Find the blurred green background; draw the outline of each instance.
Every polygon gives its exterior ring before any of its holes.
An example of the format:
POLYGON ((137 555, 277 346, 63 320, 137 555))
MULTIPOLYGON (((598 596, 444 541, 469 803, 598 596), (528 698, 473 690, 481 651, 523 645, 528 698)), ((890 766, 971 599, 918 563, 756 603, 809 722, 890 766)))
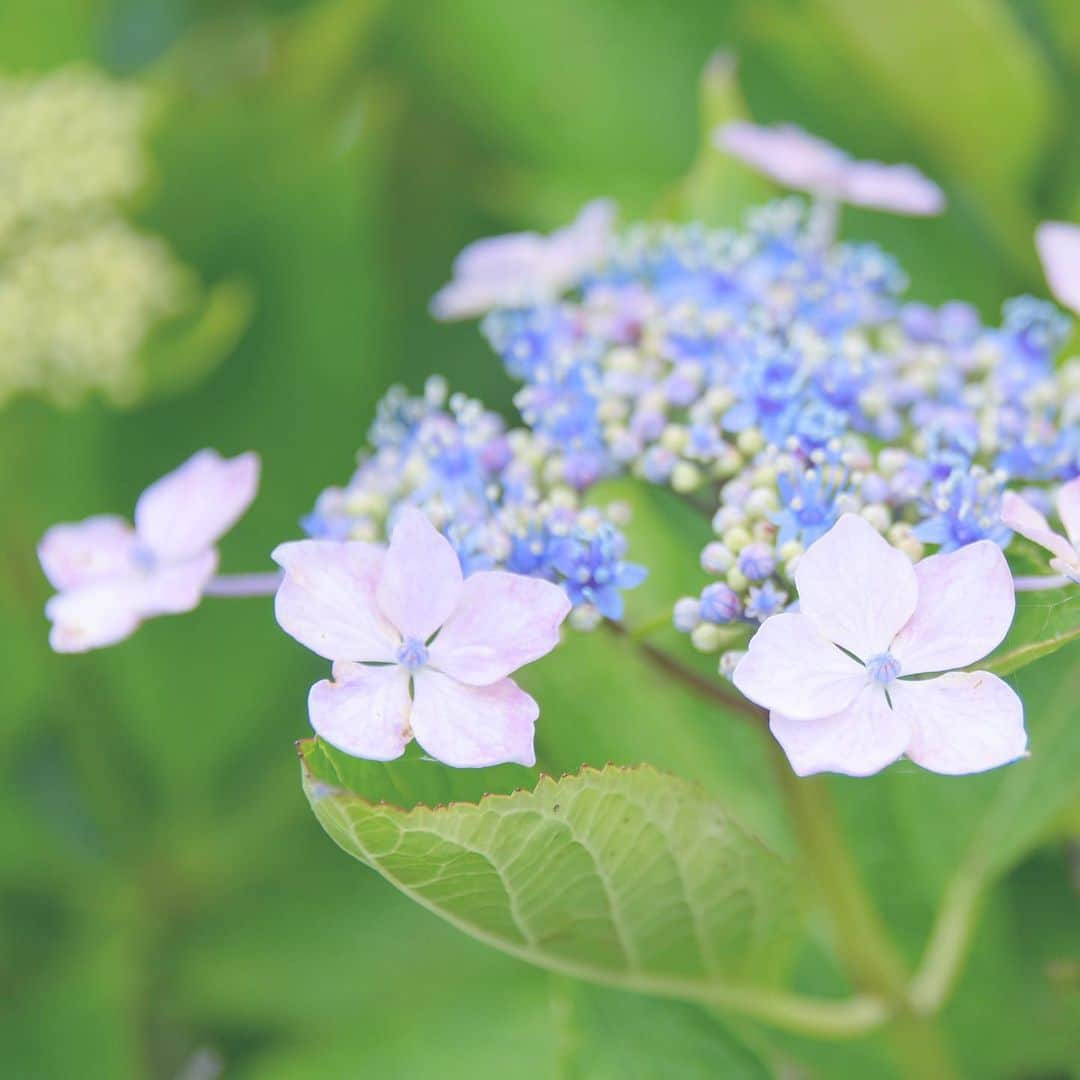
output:
MULTIPOLYGON (((0 73, 45 73, 82 60, 155 87, 164 101, 151 136, 155 178, 131 212, 209 282, 243 281, 255 301, 248 328, 218 366, 188 387, 121 412, 93 399, 72 411, 24 398, 0 410, 0 839, 0 1048, 6 1076, 30 1077, 332 1077, 767 1076, 777 1068, 758 1031, 730 1030, 699 1016, 697 1042, 670 1035, 673 1010, 610 994, 576 1002, 579 991, 458 935, 334 849, 308 812, 291 743, 306 732, 305 691, 324 666, 275 628, 269 600, 208 601, 191 617, 155 620, 122 646, 82 657, 51 655, 41 609, 48 592, 33 551, 47 525, 100 512, 128 513, 140 489, 201 446, 263 454, 263 489, 252 511, 223 545, 223 570, 264 570, 272 543, 298 535, 297 521, 322 486, 346 480, 380 394, 398 379, 415 388, 431 372, 507 411, 513 389, 472 325, 437 326, 425 309, 462 245, 482 234, 562 223, 590 196, 615 196, 626 219, 644 215, 689 167, 699 147, 699 77, 715 49, 735 52, 746 106, 756 120, 799 122, 859 155, 914 162, 945 186, 951 207, 942 219, 914 222, 852 211, 845 234, 880 241, 902 259, 920 299, 970 298, 991 318, 1005 296, 1043 289, 1030 238, 1038 219, 1080 217, 1080 8, 1073 1, 907 0, 903 5, 847 0, 694 0, 674 6, 648 0, 429 0, 391 4, 365 0, 6 0, 0 7, 0 73), (593 1048, 616 1041, 623 1058, 593 1048)), ((1062 845, 1049 845, 1011 875, 985 917, 971 971, 947 1020, 969 1076, 1067 1077, 1080 962, 1062 845)), ((743 733, 718 732, 696 705, 667 706, 663 686, 623 673, 632 686, 583 701, 579 672, 629 662, 592 640, 538 670, 532 683, 558 730, 581 732, 577 760, 647 760, 738 789, 750 819, 781 847, 790 843, 765 792, 760 747, 743 733)), ((916 803, 950 815, 943 789, 901 770, 867 851, 887 913, 917 952, 949 855, 921 849, 889 815, 916 803)), ((874 1041, 819 1049, 792 1043, 782 1051, 794 1075, 889 1076, 874 1041)), ((658 571, 652 608, 690 585, 695 545, 685 544, 688 581, 658 571)), ((869 812, 857 793, 845 804, 850 815, 869 812)))

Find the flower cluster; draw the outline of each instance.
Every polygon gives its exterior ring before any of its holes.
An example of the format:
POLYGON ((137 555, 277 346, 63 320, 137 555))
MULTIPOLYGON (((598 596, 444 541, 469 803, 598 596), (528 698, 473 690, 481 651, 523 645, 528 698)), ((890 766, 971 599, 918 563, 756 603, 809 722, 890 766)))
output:
POLYGON ((370 450, 360 455, 358 468, 346 486, 326 489, 302 524, 312 538, 376 542, 386 540, 405 507, 419 507, 450 541, 466 574, 497 568, 562 584, 575 608, 573 620, 578 627, 592 626, 601 617, 619 619, 623 608, 622 592, 642 582, 645 569, 625 561, 626 541, 618 526, 623 509, 584 506, 579 491, 553 463, 551 444, 533 430, 507 428, 502 418, 462 394, 450 394, 442 378, 430 378, 421 397, 411 397, 400 387, 391 389, 380 404, 369 436, 370 450))
POLYGON ((572 487, 584 489, 601 477, 626 471, 684 494, 710 515, 717 538, 702 551, 702 566, 719 580, 677 606, 675 623, 707 651, 729 647, 794 601, 793 574, 801 553, 848 512, 859 513, 915 560, 928 548, 951 551, 983 538, 1005 545, 1012 535, 1000 518, 1005 486, 1055 484, 1080 475, 1080 362, 1057 363, 1070 323, 1052 304, 1026 296, 1007 302, 999 326, 985 326, 972 306, 955 301, 936 308, 902 299, 907 279, 892 258, 873 246, 826 242, 800 201, 788 199, 752 213, 743 231, 711 230, 699 226, 634 228, 613 243, 607 260, 563 300, 492 312, 483 323, 486 335, 522 388, 515 399, 528 424, 553 449, 547 467, 572 487))
POLYGON ((162 320, 180 313, 193 289, 193 278, 160 240, 137 231, 122 216, 118 205, 141 188, 148 172, 142 143, 150 106, 146 93, 132 84, 113 82, 92 69, 72 68, 41 78, 0 78, 0 250, 0 405, 15 394, 38 393, 64 405, 76 403, 94 389, 116 402, 129 403, 142 389, 137 353, 150 332, 162 320))

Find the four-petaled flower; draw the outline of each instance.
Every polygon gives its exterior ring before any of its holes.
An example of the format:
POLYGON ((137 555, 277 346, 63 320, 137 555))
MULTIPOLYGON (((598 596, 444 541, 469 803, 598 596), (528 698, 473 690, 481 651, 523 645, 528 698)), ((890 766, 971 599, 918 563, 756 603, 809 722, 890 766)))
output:
POLYGON ((57 652, 80 652, 113 644, 131 635, 143 619, 157 615, 182 613, 195 609, 218 566, 218 554, 213 544, 241 517, 257 493, 260 459, 250 452, 225 460, 214 450, 205 449, 150 486, 138 497, 133 526, 119 516, 99 515, 74 524, 61 524, 48 529, 37 550, 45 575, 59 592, 48 600, 45 611, 52 624, 49 643, 57 652))
POLYGON ((360 542, 299 541, 282 544, 272 554, 286 572, 275 601, 279 625, 302 644, 333 663, 332 679, 316 682, 309 694, 309 719, 318 736, 349 754, 378 761, 398 758, 413 737, 433 757, 455 767, 481 767, 512 761, 531 767, 535 762, 533 735, 539 707, 508 675, 549 652, 559 641, 559 628, 572 606, 563 590, 550 582, 503 571, 480 571, 465 579, 453 547, 416 508, 406 508, 395 525, 388 548, 360 542))
POLYGON ((858 515, 846 514, 801 556, 795 573, 800 612, 779 614, 765 621, 734 672, 734 682, 747 697, 770 711, 770 726, 799 776, 828 770, 862 777, 875 773, 903 755, 925 768, 948 775, 978 772, 1011 762, 1026 752, 1022 701, 1006 683, 991 673, 951 671, 979 660, 999 644, 1012 622, 1015 604, 1012 576, 998 546, 982 540, 950 553, 933 555, 914 565, 858 515), (948 673, 929 679, 908 678, 942 670, 948 673))
POLYGON ((1065 529, 1065 536, 1053 531, 1044 515, 1021 496, 1013 492, 1008 492, 1003 496, 1001 519, 1008 527, 1051 552, 1054 557, 1050 561, 1051 568, 1080 585, 1080 476, 1061 487, 1057 499, 1057 511, 1065 529))
POLYGON ((941 189, 914 166, 855 160, 836 146, 793 125, 767 127, 739 121, 727 124, 717 130, 714 137, 716 145, 786 186, 807 192, 821 199, 916 216, 937 215, 944 209, 945 199, 941 189))
POLYGON ((555 299, 603 261, 611 243, 615 213, 614 205, 609 200, 595 200, 584 207, 573 223, 547 236, 531 232, 515 233, 476 241, 461 251, 453 265, 453 279, 436 294, 431 303, 432 314, 441 321, 468 318, 499 308, 518 308, 555 299))

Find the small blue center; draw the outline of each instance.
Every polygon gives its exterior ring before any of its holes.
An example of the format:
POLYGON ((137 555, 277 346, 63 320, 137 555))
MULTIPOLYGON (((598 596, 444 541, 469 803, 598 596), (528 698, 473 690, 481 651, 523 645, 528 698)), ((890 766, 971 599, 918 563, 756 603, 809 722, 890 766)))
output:
POLYGON ((422 642, 413 638, 409 638, 404 641, 395 654, 396 661, 410 671, 415 671, 427 664, 428 656, 428 650, 422 642))
POLYGON ((890 684, 900 674, 901 666, 899 662, 891 653, 886 652, 869 658, 866 662, 866 666, 870 679, 882 685, 890 684))
POLYGON ((132 551, 132 558, 137 568, 142 571, 148 573, 154 570, 157 565, 157 559, 153 552, 148 548, 140 544, 136 544, 132 551))

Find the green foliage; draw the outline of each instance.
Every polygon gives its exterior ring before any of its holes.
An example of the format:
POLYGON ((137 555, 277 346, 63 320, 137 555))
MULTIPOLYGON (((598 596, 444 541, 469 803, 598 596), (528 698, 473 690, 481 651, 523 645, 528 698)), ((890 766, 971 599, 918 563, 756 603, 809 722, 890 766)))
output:
MULTIPOLYGON (((431 371, 509 411, 511 389, 471 327, 434 326, 425 307, 462 244, 485 233, 564 222, 586 197, 613 194, 629 219, 653 208, 723 222, 762 186, 706 143, 710 126, 729 115, 800 122, 861 155, 914 162, 946 185, 951 212, 929 223, 851 211, 846 234, 886 244, 909 269, 917 297, 975 299, 989 316, 1010 293, 1043 290, 1029 238, 1033 222, 1080 207, 1080 155, 1069 123, 1080 101, 1074 4, 958 0, 880 6, 845 0, 694 1, 678 9, 612 0, 509 5, 480 0, 389 5, 363 0, 262 0, 229 6, 173 0, 13 0, 0 6, 0 66, 41 72, 81 58, 151 81, 167 102, 152 149, 159 180, 134 215, 211 284, 204 310, 151 344, 148 365, 166 380, 143 410, 111 415, 92 404, 70 415, 21 401, 0 414, 1 533, 0 964, 6 997, 0 1027, 7 1071, 20 1076, 174 1077, 201 1060, 220 1059, 227 1077, 514 1077, 895 1076, 900 1056, 880 1035, 827 1044, 680 1002, 559 979, 454 930, 326 844, 297 790, 290 741, 305 731, 304 690, 326 670, 273 627, 269 602, 209 602, 187 619, 158 620, 109 653, 63 658, 48 653, 34 545, 48 524, 102 511, 127 512, 143 486, 202 445, 263 452, 265 485, 250 515, 222 547, 225 570, 263 569, 271 541, 291 537, 317 489, 347 476, 378 396, 393 379, 415 386, 431 371), (738 87, 715 66, 699 78, 717 49, 738 57, 738 87)), ((1014 634, 992 661, 1025 697, 1033 756, 995 774, 950 780, 902 764, 871 780, 827 782, 860 872, 911 970, 952 950, 965 965, 919 969, 919 992, 948 998, 938 1025, 961 1076, 1067 1075, 1076 1025, 1073 896, 1062 839, 1076 833, 1076 602, 1050 595, 1023 597, 1014 634)), ((542 706, 538 745, 545 774, 647 762, 701 786, 672 781, 706 820, 715 804, 787 859, 802 855, 782 812, 760 727, 670 684, 625 636, 582 635, 521 675, 542 706)), ((538 770, 453 772, 413 755, 389 767, 343 760, 329 782, 391 805, 364 819, 373 828, 409 808, 537 787, 538 770)), ((634 500, 633 554, 653 569, 627 610, 630 629, 649 625, 678 591, 691 591, 704 524, 660 491, 613 490, 634 500)), ((840 1001, 853 990, 835 955, 836 932, 820 907, 782 923, 796 938, 791 984, 799 994, 840 1001)), ((762 901, 802 907, 813 868, 805 859, 794 880, 762 901)), ((641 917, 672 882, 633 890, 641 917)), ((755 949, 715 929, 739 967, 755 949)), ((754 844, 748 865, 784 872, 754 844)), ((438 811, 478 826, 491 811, 438 811)), ((525 804, 574 781, 545 780, 525 804)), ((686 665, 715 679, 706 661, 681 653, 686 665)), ((649 640, 682 649, 670 630, 649 640)), ((660 962, 686 965, 687 949, 660 962)))
POLYGON ((786 865, 728 815, 721 805, 687 782, 647 768, 590 770, 557 781, 544 777, 533 791, 486 797, 477 803, 403 809, 341 788, 335 753, 315 739, 301 747, 305 791, 319 821, 341 847, 376 870, 413 899, 479 939, 542 966, 617 986, 715 1001, 727 984, 763 981, 790 935, 793 913, 786 865))

